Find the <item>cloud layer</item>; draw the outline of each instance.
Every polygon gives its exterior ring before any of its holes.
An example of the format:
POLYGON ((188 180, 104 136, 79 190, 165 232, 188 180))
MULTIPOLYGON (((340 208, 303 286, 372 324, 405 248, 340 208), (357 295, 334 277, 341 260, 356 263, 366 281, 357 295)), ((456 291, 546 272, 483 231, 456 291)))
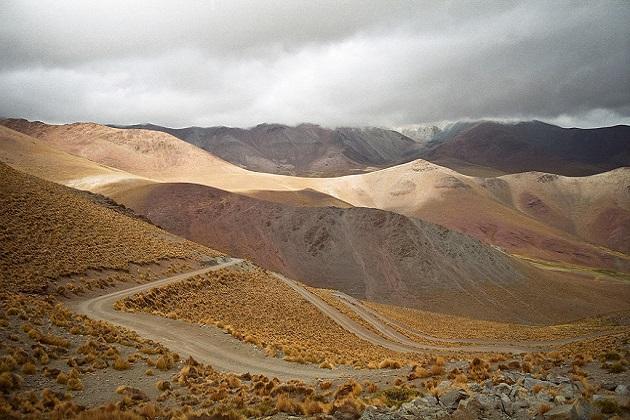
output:
POLYGON ((630 123, 630 6, 623 1, 486 3, 474 6, 473 2, 359 1, 231 1, 186 2, 134 1, 18 1, 0 6, 0 115, 17 116, 54 122, 93 121, 118 124, 148 122, 171 126, 208 125, 250 126, 262 122, 298 123, 307 121, 328 125, 370 125, 393 126, 431 121, 488 118, 537 118, 566 125, 589 126, 630 123))

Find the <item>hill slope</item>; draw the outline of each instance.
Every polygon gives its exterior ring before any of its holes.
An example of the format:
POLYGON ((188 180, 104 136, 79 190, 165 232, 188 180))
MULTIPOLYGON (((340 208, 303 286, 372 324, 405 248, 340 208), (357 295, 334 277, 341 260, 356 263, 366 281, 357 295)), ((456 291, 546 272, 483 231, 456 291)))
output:
MULTIPOLYGON (((93 124, 74 124, 63 126, 53 126, 21 120, 5 120, 7 124, 37 136, 47 143, 97 162, 109 164, 135 175, 168 182, 192 182, 275 201, 312 206, 354 206, 380 208, 416 218, 421 218, 466 233, 515 253, 543 259, 625 271, 630 271, 628 260, 600 246, 627 253, 627 220, 630 214, 630 201, 627 187, 630 183, 628 170, 619 170, 591 177, 570 178, 538 173, 506 176, 498 178, 475 178, 420 160, 365 174, 331 178, 305 178, 259 173, 245 170, 215 157, 204 151, 165 133, 145 130, 121 130, 93 124)), ((78 176, 68 184, 108 194, 146 181, 118 183, 107 177, 78 176)), ((22 157, 29 153, 19 152, 22 157)))
POLYGON ((311 124, 301 124, 294 127, 277 124, 263 124, 247 129, 224 127, 194 127, 175 129, 153 125, 138 125, 126 127, 160 131, 168 133, 203 149, 229 162, 254 171, 281 174, 308 176, 336 176, 389 166, 411 160, 418 155, 420 148, 419 144, 397 132, 378 128, 342 128, 330 129, 311 124))
POLYGON ((138 218, 129 217, 129 212, 98 196, 89 193, 81 192, 22 173, 0 162, 0 238, 3 246, 0 255, 0 284, 3 290, 44 291, 61 277, 83 273, 89 269, 110 269, 125 270, 130 263, 145 264, 168 258, 187 258, 198 259, 206 255, 220 255, 214 251, 174 236, 138 218))
POLYGON ((483 121, 475 123, 456 124, 452 129, 446 131, 427 144, 427 149, 420 156, 425 159, 467 173, 474 170, 474 166, 486 167, 509 173, 536 171, 571 176, 583 176, 595 174, 630 165, 630 126, 620 126, 591 129, 564 128, 536 121, 507 124, 483 121))
POLYGON ((590 283, 566 290, 573 280, 560 276, 551 276, 520 263, 503 253, 471 238, 432 224, 393 213, 369 208, 309 208, 280 205, 194 184, 156 184, 130 189, 114 198, 173 232, 193 240, 233 254, 249 258, 264 267, 280 271, 315 286, 338 289, 361 298, 443 312, 494 319, 509 319, 524 322, 542 322, 584 316, 596 310, 597 302, 607 301, 608 308, 625 307, 618 299, 619 287, 604 287, 602 283, 590 283))

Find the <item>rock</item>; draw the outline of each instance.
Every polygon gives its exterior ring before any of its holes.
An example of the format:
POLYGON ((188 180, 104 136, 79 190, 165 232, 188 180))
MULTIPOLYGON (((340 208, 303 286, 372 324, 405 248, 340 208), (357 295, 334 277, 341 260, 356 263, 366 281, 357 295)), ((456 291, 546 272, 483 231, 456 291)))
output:
POLYGON ((398 420, 402 420, 405 418, 390 410, 383 408, 379 408, 372 406, 368 406, 361 415, 360 420, 380 420, 385 419, 398 420))
POLYGON ((562 384, 559 389, 559 394, 563 396, 566 399, 574 399, 574 394, 573 385, 571 384, 562 384))
POLYGON ((622 396, 626 396, 630 395, 627 385, 620 384, 622 385, 618 385, 614 390, 616 394, 622 396))
POLYGON ((545 413, 543 416, 545 419, 562 420, 576 419, 573 405, 561 405, 553 408, 545 413))
POLYGON ((527 400, 523 399, 517 399, 513 404, 513 408, 518 409, 525 409, 530 407, 530 403, 527 400))
POLYGON ((438 404, 438 399, 432 396, 426 396, 421 398, 414 400, 415 405, 425 405, 434 406, 438 404))
POLYGON ((605 382, 601 384, 601 386, 602 388, 609 391, 615 391, 616 387, 617 387, 617 383, 613 382, 605 382))
POLYGON ((565 397, 561 395, 557 395, 556 397, 555 395, 554 402, 557 404, 564 404, 566 401, 565 397))
POLYGON ((462 420, 467 419, 474 419, 482 417, 482 413, 484 409, 478 399, 474 398, 469 398, 459 401, 458 407, 456 411, 452 413, 452 419, 462 420))
POLYGON ((499 383, 499 384, 495 386, 495 394, 499 395, 501 394, 505 394, 509 395, 512 390, 512 387, 506 383, 499 383))
POLYGON ((511 401, 514 401, 519 390, 517 386, 514 386, 508 395, 511 401))
POLYGON ((507 415, 509 415, 513 414, 513 410, 512 403, 509 397, 505 394, 501 394, 500 397, 502 409, 507 415))
POLYGON ((553 408, 544 414, 544 419, 562 420, 566 419, 573 420, 587 420, 591 418, 593 413, 592 407, 590 405, 587 401, 580 399, 572 404, 560 405, 553 408))
POLYGON ((482 386, 475 382, 469 382, 467 385, 469 390, 477 393, 482 392, 482 386))
POLYGON ((437 387, 438 391, 444 392, 452 387, 452 382, 447 380, 441 382, 440 383, 437 387))
POLYGON ((454 390, 450 391, 443 395, 439 397, 439 402, 445 407, 451 411, 453 411, 457 408, 460 401, 468 398, 469 396, 464 390, 458 389, 460 390, 454 390))
POLYGON ((544 387, 547 387, 553 384, 549 383, 551 382, 535 379, 530 377, 526 377, 523 382, 523 386, 529 390, 535 385, 540 385, 544 387))

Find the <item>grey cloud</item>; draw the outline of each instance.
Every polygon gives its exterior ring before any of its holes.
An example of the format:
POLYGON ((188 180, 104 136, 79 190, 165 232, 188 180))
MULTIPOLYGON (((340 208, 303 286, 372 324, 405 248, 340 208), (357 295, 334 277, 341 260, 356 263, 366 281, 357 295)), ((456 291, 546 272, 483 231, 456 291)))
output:
POLYGON ((221 124, 247 126, 262 122, 298 123, 306 121, 329 125, 399 125, 430 121, 481 118, 536 118, 575 126, 630 123, 630 30, 630 6, 623 2, 501 2, 476 5, 471 2, 271 2, 36 2, 11 2, 0 6, 0 114, 57 122, 84 120, 112 123, 152 122, 172 126, 221 124))

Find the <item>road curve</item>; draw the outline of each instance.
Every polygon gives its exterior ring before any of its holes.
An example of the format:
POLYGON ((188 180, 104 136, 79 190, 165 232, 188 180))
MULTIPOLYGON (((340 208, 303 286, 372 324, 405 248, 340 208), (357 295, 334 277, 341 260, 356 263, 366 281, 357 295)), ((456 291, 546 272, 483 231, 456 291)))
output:
POLYGON ((203 274, 241 263, 242 259, 230 259, 216 265, 129 288, 75 303, 69 304, 74 310, 96 320, 103 320, 133 330, 143 337, 156 341, 186 358, 190 356, 201 362, 209 364, 218 370, 239 373, 251 372, 285 380, 292 379, 311 381, 318 379, 394 377, 395 371, 390 370, 357 370, 347 366, 340 366, 332 370, 319 368, 313 365, 303 365, 269 357, 252 345, 240 341, 215 326, 198 325, 139 312, 129 313, 115 310, 113 306, 116 301, 143 291, 187 279, 196 275, 203 274))
POLYGON ((278 273, 271 273, 301 295, 305 299, 316 307, 323 313, 346 330, 371 343, 394 351, 406 353, 413 352, 421 352, 429 350, 456 351, 476 353, 485 352, 514 353, 523 353, 533 350, 530 348, 503 344, 497 345, 443 346, 418 343, 401 334, 365 311, 355 311, 358 315, 373 326, 382 336, 374 333, 346 316, 298 283, 278 273))
POLYGON ((553 346, 559 346, 612 334, 615 332, 604 331, 573 337, 547 340, 541 341, 530 340, 522 341, 490 340, 463 338, 445 338, 437 337, 416 331, 403 323, 385 316, 370 308, 365 305, 359 300, 340 291, 333 291, 332 294, 346 303, 348 307, 352 310, 359 316, 374 326, 376 324, 384 326, 384 330, 395 336, 406 337, 390 327, 392 325, 409 334, 420 338, 438 342, 475 344, 498 348, 512 345, 533 352, 549 349, 553 346))

